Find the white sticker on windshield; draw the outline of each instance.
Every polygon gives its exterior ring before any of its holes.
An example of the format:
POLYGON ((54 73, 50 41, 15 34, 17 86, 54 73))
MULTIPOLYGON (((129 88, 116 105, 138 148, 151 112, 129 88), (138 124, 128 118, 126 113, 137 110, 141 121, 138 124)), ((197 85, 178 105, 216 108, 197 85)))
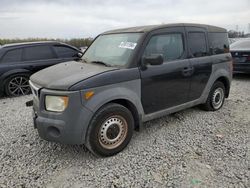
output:
POLYGON ((128 42, 121 42, 119 46, 119 48, 125 48, 134 50, 137 44, 138 43, 128 42))

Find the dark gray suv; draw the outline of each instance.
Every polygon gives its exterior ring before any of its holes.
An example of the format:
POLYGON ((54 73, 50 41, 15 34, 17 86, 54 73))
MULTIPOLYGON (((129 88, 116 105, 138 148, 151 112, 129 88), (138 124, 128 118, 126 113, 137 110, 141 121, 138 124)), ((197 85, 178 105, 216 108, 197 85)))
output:
POLYGON ((102 156, 114 155, 124 149, 131 139, 134 129, 139 129, 142 123, 192 106, 201 105, 205 110, 216 111, 222 107, 225 98, 229 96, 230 85, 232 77, 232 58, 229 52, 228 35, 225 29, 208 25, 192 24, 170 24, 164 25, 148 26, 129 28, 110 31, 100 34, 84 54, 80 62, 66 62, 43 70, 31 76, 30 83, 34 96, 33 102, 34 114, 34 124, 42 138, 46 140, 70 144, 84 144, 95 154, 102 156))

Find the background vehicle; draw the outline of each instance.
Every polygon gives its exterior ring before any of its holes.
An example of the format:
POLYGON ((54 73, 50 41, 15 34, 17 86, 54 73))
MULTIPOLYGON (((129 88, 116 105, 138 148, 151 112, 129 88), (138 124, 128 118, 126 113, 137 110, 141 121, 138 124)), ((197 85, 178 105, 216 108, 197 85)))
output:
POLYGON ((95 155, 108 156, 113 155, 124 149, 131 139, 134 129, 139 129, 142 123, 153 119, 197 105, 201 105, 205 110, 212 111, 218 110, 223 106, 225 98, 229 96, 230 86, 232 75, 232 58, 229 50, 228 35, 225 29, 213 26, 194 24, 169 24, 167 25, 145 26, 108 31, 98 36, 84 54, 81 61, 75 63, 69 62, 53 66, 38 72, 31 76, 30 83, 33 93, 34 124, 43 139, 53 141, 70 144, 85 144, 95 155))
POLYGON ((243 39, 238 41, 237 41, 230 45, 230 49, 233 59, 233 69, 235 73, 239 72, 240 73, 250 73, 250 39, 243 39))
POLYGON ((53 42, 34 42, 30 43, 23 43, 4 45, 0 47, 0 93, 4 93, 9 96, 15 96, 24 95, 30 93, 29 83, 28 85, 29 76, 34 73, 49 66, 66 61, 79 59, 79 54, 77 54, 82 52, 74 47, 63 43, 53 42))

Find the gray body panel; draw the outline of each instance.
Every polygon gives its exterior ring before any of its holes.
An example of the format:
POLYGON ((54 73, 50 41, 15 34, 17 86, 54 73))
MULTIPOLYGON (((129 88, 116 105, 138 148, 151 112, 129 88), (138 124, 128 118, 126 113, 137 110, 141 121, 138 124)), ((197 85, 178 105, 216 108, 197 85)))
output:
POLYGON ((37 97, 33 98, 34 103, 33 106, 37 117, 34 119, 36 127, 38 130, 39 134, 43 139, 53 141, 70 144, 81 144, 85 143, 86 135, 90 121, 95 113, 100 107, 109 102, 118 99, 123 99, 129 101, 137 108, 139 116, 143 116, 143 109, 140 102, 140 98, 141 84, 140 79, 126 82, 94 88, 90 89, 96 93, 89 101, 84 100, 83 96, 85 92, 90 90, 74 91, 58 91, 46 89, 40 89, 39 101, 37 97), (69 96, 69 105, 65 111, 61 113, 49 112, 45 110, 45 95, 63 95, 69 96), (57 137, 52 134, 48 128, 52 126, 60 130, 61 135, 57 137))
POLYGON ((69 144, 80 144, 84 143, 84 131, 87 127, 92 117, 93 113, 82 105, 80 101, 81 96, 79 91, 70 91, 70 92, 50 90, 46 89, 42 89, 40 94, 39 101, 37 97, 34 97, 33 102, 33 106, 35 115, 34 120, 35 127, 37 128, 40 137, 46 140, 52 141, 69 144), (66 110, 62 113, 50 112, 45 110, 45 95, 65 95, 69 96, 69 104, 66 110), (53 129, 51 132, 50 127, 56 127, 60 132, 60 136, 53 134, 53 129))

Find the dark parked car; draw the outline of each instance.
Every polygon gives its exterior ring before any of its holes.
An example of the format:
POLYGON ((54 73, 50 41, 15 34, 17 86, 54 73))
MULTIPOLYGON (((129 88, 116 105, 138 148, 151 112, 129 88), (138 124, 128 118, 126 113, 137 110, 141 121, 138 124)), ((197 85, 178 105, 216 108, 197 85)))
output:
POLYGON ((30 88, 28 82, 30 75, 40 70, 52 65, 63 62, 78 59, 80 55, 81 51, 76 48, 63 43, 55 42, 34 42, 30 43, 23 43, 4 45, 0 47, 0 93, 4 93, 9 96, 15 96, 24 95, 30 93, 30 88))
POLYGON ((250 39, 242 39, 242 40, 234 42, 230 47, 230 50, 233 57, 233 65, 234 69, 233 69, 235 73, 250 73, 250 39))
POLYGON ((207 110, 214 111, 218 110, 223 106, 224 100, 229 94, 232 75, 232 58, 229 52, 228 34, 225 29, 213 26, 194 24, 171 24, 165 25, 136 27, 109 31, 98 36, 84 54, 81 62, 68 62, 53 66, 38 72, 31 76, 30 83, 33 93, 34 124, 43 139, 53 141, 70 144, 85 144, 93 153, 103 156, 113 155, 124 149, 131 139, 134 129, 139 129, 142 123, 150 120, 200 104, 207 110))

